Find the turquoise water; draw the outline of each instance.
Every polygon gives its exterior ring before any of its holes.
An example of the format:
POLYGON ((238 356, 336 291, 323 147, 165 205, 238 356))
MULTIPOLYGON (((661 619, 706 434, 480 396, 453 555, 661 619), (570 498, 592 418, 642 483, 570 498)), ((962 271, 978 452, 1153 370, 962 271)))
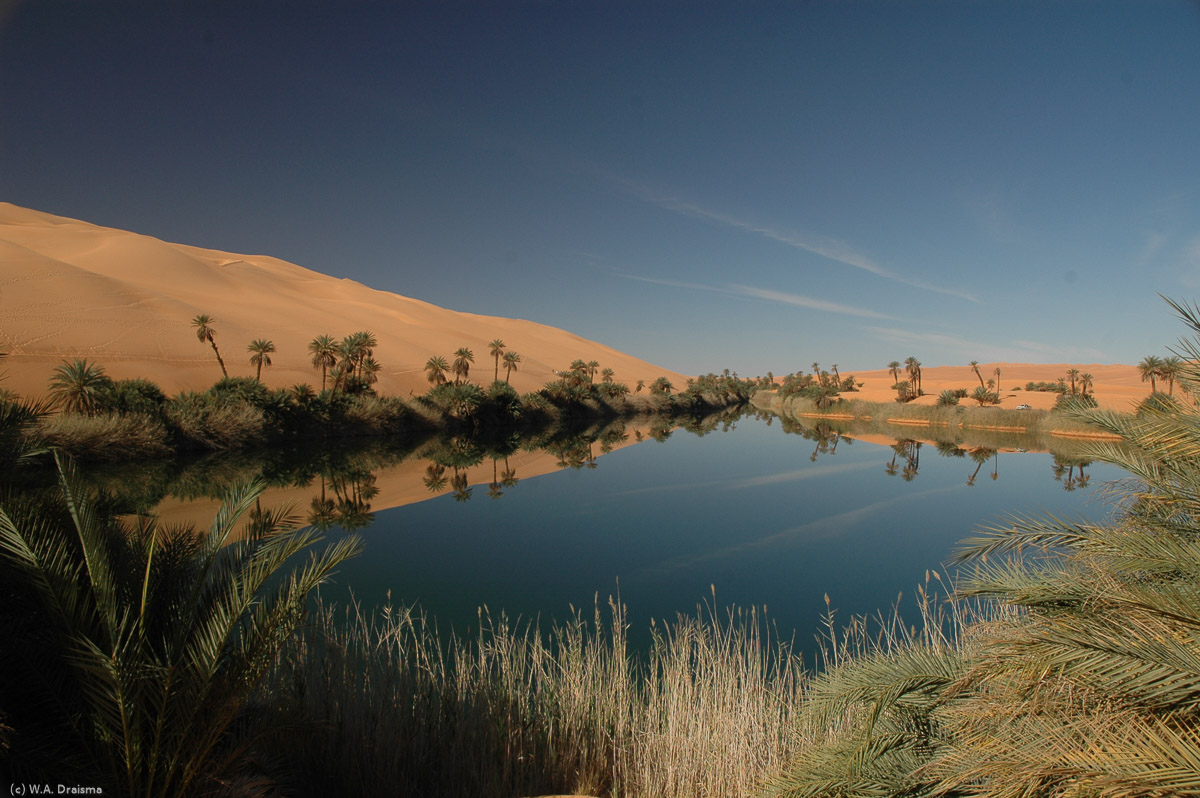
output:
POLYGON ((481 606, 519 617, 561 618, 617 593, 628 608, 635 640, 652 619, 670 619, 715 596, 717 605, 765 606, 781 631, 806 647, 818 630, 827 593, 840 618, 890 609, 901 592, 909 598, 928 570, 942 566, 962 538, 1014 511, 1099 520, 1111 514, 1097 488, 1125 474, 1099 462, 1086 467, 1081 485, 1078 468, 1056 474, 1051 454, 1012 452, 986 457, 944 456, 928 444, 898 454, 893 448, 844 438, 823 446, 748 416, 729 429, 698 437, 678 429, 664 442, 649 440, 600 457, 593 468, 569 469, 519 481, 494 500, 478 485, 467 502, 447 496, 376 513, 373 525, 358 532, 366 538, 365 555, 342 566, 335 587, 323 589, 323 597, 342 601, 348 586, 365 606, 390 601, 420 606, 444 629, 468 630, 481 606))

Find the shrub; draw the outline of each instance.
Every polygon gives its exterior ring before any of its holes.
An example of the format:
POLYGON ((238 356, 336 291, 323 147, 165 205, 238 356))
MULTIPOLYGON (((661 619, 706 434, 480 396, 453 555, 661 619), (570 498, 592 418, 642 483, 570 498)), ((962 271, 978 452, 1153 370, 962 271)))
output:
POLYGON ((266 428, 263 410, 245 401, 222 401, 211 393, 185 393, 167 403, 166 414, 168 423, 176 432, 183 446, 222 450, 242 447, 261 442, 265 439, 266 428))
POLYGON ((942 391, 939 395, 937 402, 938 406, 950 406, 957 405, 959 401, 959 397, 955 391, 947 389, 942 391))
POLYGON ((113 382, 108 408, 112 411, 123 415, 137 413, 153 416, 160 416, 168 398, 157 384, 147 379, 133 378, 113 382))
POLYGON ((159 419, 138 412, 127 415, 112 414, 97 416, 61 415, 45 419, 40 428, 46 445, 58 448, 81 460, 115 460, 165 456, 171 452, 169 432, 159 419))

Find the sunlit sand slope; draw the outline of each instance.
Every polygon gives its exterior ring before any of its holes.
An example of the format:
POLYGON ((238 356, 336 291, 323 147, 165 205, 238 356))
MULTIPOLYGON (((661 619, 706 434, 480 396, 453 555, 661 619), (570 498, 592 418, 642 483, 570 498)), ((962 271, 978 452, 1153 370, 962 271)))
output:
POLYGON ((246 345, 258 338, 270 339, 278 349, 262 379, 271 388, 304 382, 319 388, 322 375, 311 367, 307 346, 315 336, 326 333, 337 339, 359 330, 371 330, 379 341, 374 353, 383 366, 377 389, 394 394, 423 393, 428 387, 422 365, 434 354, 452 360, 454 350, 465 346, 475 353, 472 381, 490 383, 495 369, 487 344, 497 337, 523 358, 511 381, 519 392, 538 388, 576 359, 594 360, 629 385, 663 376, 680 386, 686 377, 563 330, 529 321, 461 313, 348 280, 335 278, 272 257, 235 254, 183 245, 0 203, 0 351, 7 352, 5 386, 27 396, 44 392, 52 369, 65 359, 86 358, 100 363, 113 378, 148 377, 169 392, 209 387, 221 374, 211 348, 197 339, 190 320, 202 313, 213 317, 217 344, 232 376, 253 376, 246 345))

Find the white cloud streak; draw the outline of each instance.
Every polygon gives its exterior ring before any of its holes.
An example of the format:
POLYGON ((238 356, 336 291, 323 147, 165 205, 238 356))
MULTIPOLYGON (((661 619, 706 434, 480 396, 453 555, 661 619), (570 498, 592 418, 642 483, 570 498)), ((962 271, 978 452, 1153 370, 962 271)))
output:
POLYGON ((980 301, 969 293, 956 289, 916 281, 890 271, 844 242, 822 236, 808 235, 802 236, 744 220, 671 197, 658 195, 646 188, 626 181, 630 189, 644 201, 680 214, 708 220, 769 239, 793 248, 800 249, 883 278, 919 289, 956 297, 974 303, 980 301))
POLYGON ((870 319, 898 321, 898 318, 872 310, 775 290, 735 284, 724 286, 715 286, 692 282, 661 279, 629 274, 620 274, 624 277, 651 284, 713 292, 730 296, 764 300, 819 311, 870 319))

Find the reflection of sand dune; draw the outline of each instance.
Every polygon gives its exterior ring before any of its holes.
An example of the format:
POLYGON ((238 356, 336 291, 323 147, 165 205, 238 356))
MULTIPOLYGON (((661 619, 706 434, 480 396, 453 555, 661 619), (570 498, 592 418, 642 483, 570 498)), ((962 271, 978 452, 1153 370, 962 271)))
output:
MULTIPOLYGON (((455 472, 451 466, 444 469, 445 485, 433 492, 426 484, 430 460, 414 459, 372 472, 375 478, 373 486, 379 491, 369 499, 369 512, 376 512, 423 501, 455 492, 450 480, 455 472)), ((531 452, 519 451, 496 462, 487 457, 478 465, 459 470, 465 477, 465 484, 473 488, 471 501, 489 501, 488 486, 508 468, 512 470, 519 481, 561 470, 558 455, 544 451, 531 452)), ((183 500, 168 498, 153 510, 164 524, 190 523, 200 528, 207 528, 221 503, 216 499, 183 500)), ((295 512, 303 516, 308 513, 312 499, 321 495, 322 486, 319 476, 307 487, 268 488, 262 495, 261 504, 265 507, 276 507, 291 503, 295 512)), ((648 427, 630 425, 626 427, 627 440, 611 444, 614 451, 639 442, 635 432, 641 432, 644 439, 648 438, 648 427)), ((334 498, 334 491, 327 481, 325 488, 326 498, 334 498)), ((600 444, 596 442, 591 449, 597 457, 602 456, 600 444)), ((501 487, 501 492, 520 489, 519 484, 513 488, 501 487)))
POLYGON ((528 321, 461 313, 316 272, 270 257, 233 254, 181 245, 0 203, 0 351, 9 352, 6 387, 28 396, 43 393, 53 368, 66 358, 86 357, 100 363, 115 378, 148 377, 170 392, 209 387, 221 374, 210 347, 198 341, 189 321, 202 312, 215 318, 216 340, 231 376, 253 376, 246 349, 251 339, 268 338, 278 348, 262 378, 270 387, 320 383, 321 375, 310 366, 307 344, 317 335, 328 334, 337 339, 359 330, 371 330, 377 337, 376 357, 385 367, 379 378, 380 391, 401 395, 428 389, 422 366, 432 354, 447 357, 458 347, 471 347, 477 360, 470 377, 489 383, 495 371, 487 343, 498 337, 523 359, 511 382, 520 392, 538 388, 576 359, 595 360, 629 385, 663 376, 681 385, 685 377, 568 332, 528 321))

